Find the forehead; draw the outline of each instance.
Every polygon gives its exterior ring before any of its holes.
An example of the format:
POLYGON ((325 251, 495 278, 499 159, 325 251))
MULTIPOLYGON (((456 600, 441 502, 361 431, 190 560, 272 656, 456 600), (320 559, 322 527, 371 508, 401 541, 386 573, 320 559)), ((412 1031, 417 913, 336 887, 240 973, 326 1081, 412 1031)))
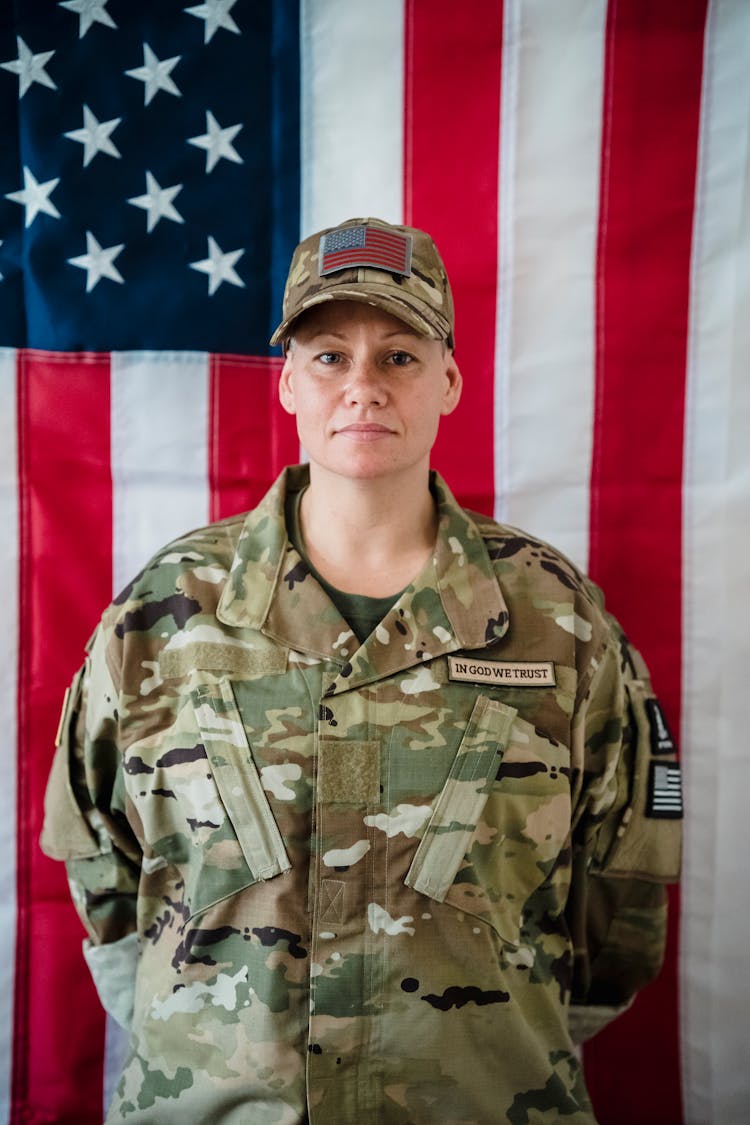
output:
POLYGON ((428 339, 421 336, 405 323, 394 316, 372 305, 362 302, 347 300, 329 300, 306 310, 295 321, 291 335, 301 341, 328 333, 342 335, 357 332, 366 331, 374 336, 403 335, 416 339, 428 339))

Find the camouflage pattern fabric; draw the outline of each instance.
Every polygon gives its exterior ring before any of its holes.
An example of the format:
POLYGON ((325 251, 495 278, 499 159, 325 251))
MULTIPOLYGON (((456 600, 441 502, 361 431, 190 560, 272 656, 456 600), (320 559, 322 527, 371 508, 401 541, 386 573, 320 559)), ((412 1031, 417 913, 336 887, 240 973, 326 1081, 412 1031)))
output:
POLYGON ((665 931, 665 883, 677 877, 680 821, 645 817, 651 691, 646 670, 602 605, 600 592, 555 551, 525 534, 462 511, 438 476, 432 479, 441 517, 434 556, 362 646, 286 538, 285 490, 304 487, 307 470, 286 469, 257 510, 188 535, 164 549, 106 611, 66 705, 47 797, 43 848, 67 863, 73 897, 89 936, 89 954, 132 958, 134 996, 104 999, 131 1028, 130 1051, 107 1121, 113 1122, 329 1123, 591 1123, 594 1119, 572 1040, 577 1011, 589 1030, 624 1006, 660 968, 665 931))
POLYGON ((449 279, 438 250, 430 235, 417 228, 393 225, 376 218, 354 218, 346 221, 336 228, 327 228, 308 237, 296 247, 288 274, 283 301, 282 320, 270 340, 271 345, 282 343, 290 335, 294 320, 308 309, 330 300, 351 300, 371 304, 403 321, 420 335, 454 344, 454 304, 449 279), (321 239, 329 233, 345 231, 353 227, 370 228, 408 236, 411 244, 410 271, 405 276, 380 267, 360 267, 340 268, 330 275, 321 275, 319 271, 321 239))

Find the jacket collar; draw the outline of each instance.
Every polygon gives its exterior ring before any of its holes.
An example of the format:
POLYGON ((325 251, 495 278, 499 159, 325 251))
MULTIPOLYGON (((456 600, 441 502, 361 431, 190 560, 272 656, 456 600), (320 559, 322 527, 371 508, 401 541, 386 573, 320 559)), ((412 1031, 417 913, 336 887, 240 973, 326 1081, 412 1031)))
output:
POLYGON ((286 492, 301 490, 309 481, 309 468, 301 465, 285 469, 256 509, 247 515, 240 535, 230 573, 216 612, 219 620, 230 626, 256 629, 292 650, 339 665, 339 671, 327 694, 332 694, 420 664, 436 656, 460 650, 483 648, 505 634, 509 625, 507 607, 484 542, 473 520, 458 504, 439 474, 431 473, 431 487, 437 499, 439 520, 435 552, 362 647, 288 539, 284 514, 286 492))

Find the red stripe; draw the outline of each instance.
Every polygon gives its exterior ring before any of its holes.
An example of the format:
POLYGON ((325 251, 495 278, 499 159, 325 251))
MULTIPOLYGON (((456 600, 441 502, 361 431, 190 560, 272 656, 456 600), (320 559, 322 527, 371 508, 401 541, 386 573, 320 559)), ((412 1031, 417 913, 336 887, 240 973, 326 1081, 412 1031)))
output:
POLYGON ((373 245, 369 244, 362 247, 349 247, 338 250, 326 251, 324 261, 335 260, 353 254, 358 254, 362 255, 367 254, 381 256, 385 259, 390 260, 396 258, 400 258, 401 262, 405 260, 404 249, 396 247, 373 245))
POLYGON ((367 227, 365 233, 365 239, 366 245, 379 247, 392 250, 403 255, 407 245, 407 236, 400 234, 392 234, 388 232, 381 231, 371 227, 367 227))
MULTIPOLYGON (((681 530, 683 435, 691 239, 698 137, 706 0, 619 0, 611 5, 607 30, 597 308, 598 330, 596 422, 592 470, 590 571, 606 590, 608 603, 645 656, 673 730, 679 727, 681 640, 681 530)), ((681 1122, 676 930, 679 907, 677 894, 671 898, 671 938, 664 970, 657 983, 646 990, 629 1013, 594 1040, 586 1052, 586 1074, 599 1119, 604 1125, 665 1124, 681 1122)))
POLYGON ((277 385, 282 362, 279 358, 226 356, 214 356, 211 361, 210 380, 209 459, 211 519, 219 519, 255 507, 284 465, 299 461, 299 446, 294 419, 284 411, 278 400, 277 385))
POLYGON ((392 251, 379 251, 375 248, 364 247, 328 254, 323 258, 323 271, 343 268, 349 265, 360 265, 365 266, 373 263, 402 273, 406 265, 403 253, 396 257, 392 251))
POLYGON ((502 31, 502 0, 434 0, 430 4, 406 0, 404 221, 430 231, 437 243, 451 279, 456 307, 456 356, 465 378, 463 400, 453 417, 444 419, 432 461, 444 474, 461 501, 469 507, 491 513, 494 505, 493 422, 498 216, 498 165, 502 31))
POLYGON ((386 246, 403 249, 407 240, 407 236, 399 233, 392 233, 376 227, 366 226, 365 231, 365 238, 368 243, 379 243, 386 246))
POLYGON ((83 646, 111 595, 111 552, 112 528, 109 432, 109 364, 105 356, 69 356, 32 351, 19 353, 18 396, 20 519, 20 610, 18 720, 17 938, 11 1123, 58 1122, 97 1125, 101 1120, 104 1019, 80 950, 84 931, 73 909, 63 866, 44 857, 36 846, 42 826, 43 800, 63 691, 82 658, 83 646))

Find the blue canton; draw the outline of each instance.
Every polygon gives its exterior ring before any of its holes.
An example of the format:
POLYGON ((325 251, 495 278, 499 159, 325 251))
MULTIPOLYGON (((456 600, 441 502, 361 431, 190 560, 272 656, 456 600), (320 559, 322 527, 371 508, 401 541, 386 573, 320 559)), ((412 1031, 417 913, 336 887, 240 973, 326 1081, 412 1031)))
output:
POLYGON ((202 4, 140 0, 26 0, 0 25, 0 201, 0 346, 25 346, 55 350, 189 349, 264 355, 281 300, 288 261, 299 236, 299 0, 207 0, 202 4))

